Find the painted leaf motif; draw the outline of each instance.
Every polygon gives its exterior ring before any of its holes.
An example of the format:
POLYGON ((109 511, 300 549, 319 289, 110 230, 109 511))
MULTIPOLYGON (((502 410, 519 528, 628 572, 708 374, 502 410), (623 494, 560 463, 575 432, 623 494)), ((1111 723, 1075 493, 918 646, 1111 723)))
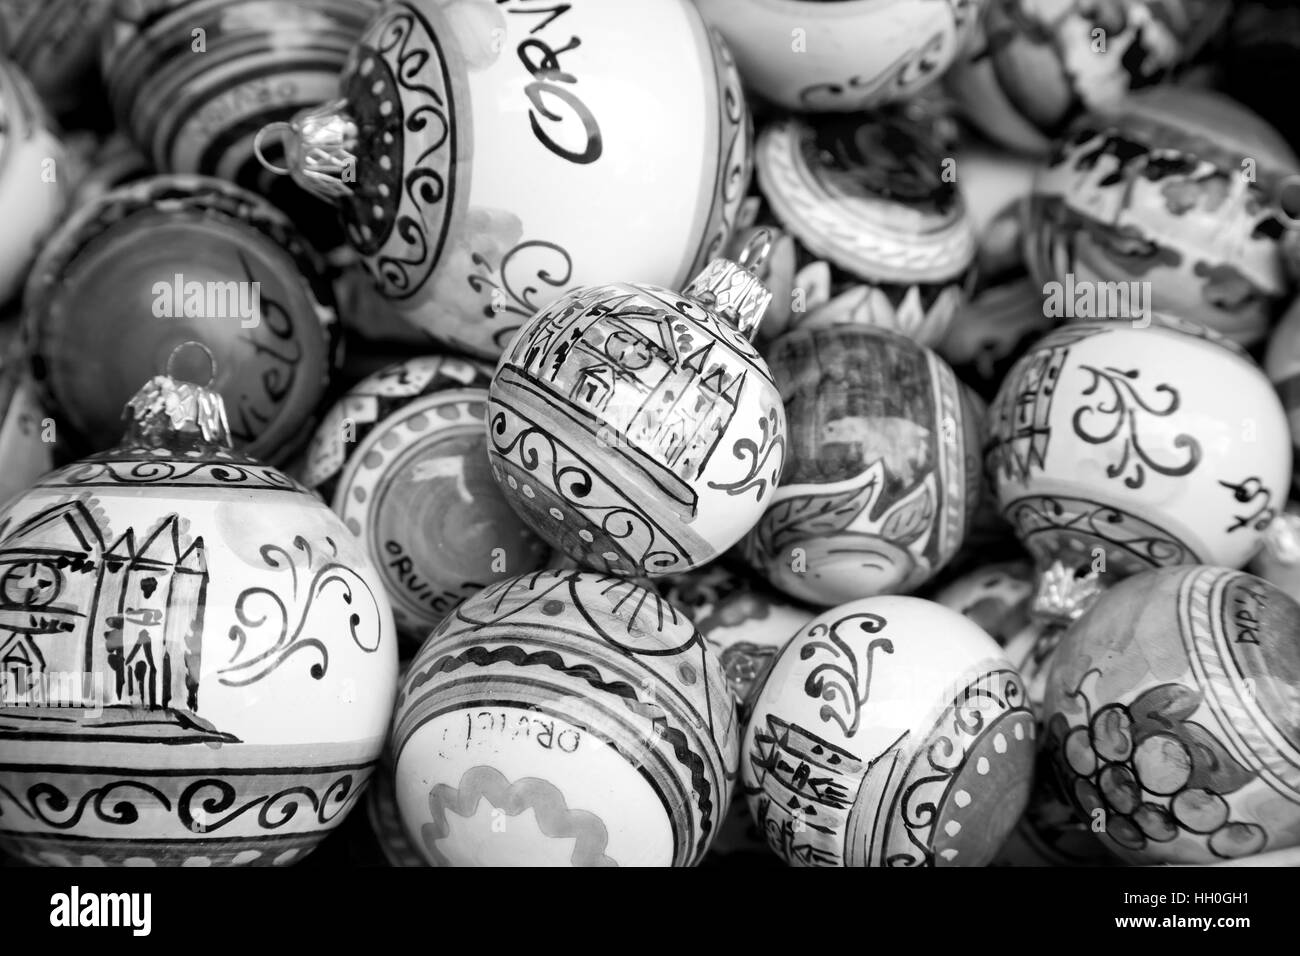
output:
POLYGON ((898 502, 884 520, 881 532, 882 537, 900 545, 907 545, 913 543, 922 537, 931 526, 934 513, 934 500, 930 485, 927 483, 920 486, 905 498, 898 502))
POLYGON ((846 529, 874 500, 881 485, 881 475, 877 465, 864 474, 865 481, 858 487, 822 494, 806 494, 785 500, 770 508, 760 524, 759 535, 771 541, 772 550, 781 551, 787 542, 801 540, 809 536, 836 534, 846 529))
POLYGON ((1150 688, 1133 701, 1129 708, 1133 719, 1133 733, 1136 742, 1140 742, 1153 734, 1170 731, 1192 715, 1201 704, 1202 697, 1199 692, 1180 684, 1169 683, 1150 688))
POLYGON ((1206 789, 1219 794, 1230 794, 1244 786, 1257 776, 1256 772, 1250 770, 1237 761, 1208 729, 1195 722, 1187 721, 1180 726, 1179 734, 1192 753, 1193 769, 1188 786, 1206 789))
POLYGON ((1169 683, 1152 688, 1138 697, 1130 707, 1133 720, 1133 733, 1135 745, 1156 733, 1174 733, 1187 747, 1192 757, 1192 770, 1188 786, 1207 789, 1218 794, 1232 794, 1258 775, 1244 766, 1232 756, 1214 734, 1202 725, 1188 719, 1201 704, 1202 696, 1200 692, 1180 684, 1169 683))

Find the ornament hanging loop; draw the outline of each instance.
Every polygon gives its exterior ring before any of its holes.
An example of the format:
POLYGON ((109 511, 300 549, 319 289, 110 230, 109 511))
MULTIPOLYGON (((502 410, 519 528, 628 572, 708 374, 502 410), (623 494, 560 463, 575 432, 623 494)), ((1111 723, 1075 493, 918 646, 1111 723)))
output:
POLYGON ((327 202, 350 198, 357 175, 356 167, 360 136, 359 127, 348 111, 347 100, 337 99, 297 113, 290 121, 270 123, 259 131, 254 140, 254 152, 259 162, 269 171, 278 175, 290 175, 299 186, 327 202), (278 136, 284 149, 286 165, 282 167, 272 162, 266 156, 263 148, 267 137, 278 136))
POLYGON ((265 169, 278 176, 290 175, 292 171, 288 166, 278 166, 266 157, 263 147, 265 138, 269 136, 283 138, 294 132, 291 124, 284 122, 274 122, 260 129, 254 137, 253 148, 256 159, 265 169))
POLYGON ((217 373, 217 363, 215 357, 211 351, 203 342, 188 340, 177 345, 169 354, 165 367, 165 374, 171 378, 191 382, 202 387, 211 389, 215 381, 217 373), (204 381, 199 381, 196 377, 177 373, 176 368, 178 358, 182 357, 186 352, 196 350, 202 353, 206 358, 209 370, 208 378, 204 381))

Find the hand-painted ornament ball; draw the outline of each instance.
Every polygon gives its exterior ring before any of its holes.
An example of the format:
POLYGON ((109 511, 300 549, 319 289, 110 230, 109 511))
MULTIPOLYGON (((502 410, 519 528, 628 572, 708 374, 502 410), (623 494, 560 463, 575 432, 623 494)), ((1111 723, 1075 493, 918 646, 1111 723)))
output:
POLYGON ((611 574, 652 577, 687 571, 717 558, 755 525, 773 495, 786 460, 786 414, 770 371, 749 340, 771 296, 754 275, 730 260, 716 259, 681 293, 638 282, 596 286, 569 293, 530 319, 499 363, 490 388, 488 443, 495 478, 520 515, 549 543, 588 567, 611 574))
MULTIPOLYGON (((1041 729, 1042 710, 1052 657, 1065 628, 1065 623, 1033 614, 1033 605, 1038 586, 1035 568, 1028 562, 1008 562, 985 566, 958 579, 936 595, 934 600, 965 615, 996 639, 1022 679, 1025 693, 1041 729)), ((994 859, 993 865, 1028 866, 1106 865, 1112 858, 1068 800, 1057 792, 1052 768, 1040 752, 1036 757, 1034 782, 1026 809, 994 859)))
POLYGON ((384 5, 350 56, 333 100, 294 118, 288 129, 269 129, 264 141, 284 140, 288 171, 303 188, 337 203, 348 238, 378 286, 410 320, 457 350, 496 359, 527 319, 566 293, 621 274, 676 289, 722 250, 749 180, 751 128, 743 93, 729 53, 689 0, 575 0, 545 7, 532 0, 404 0, 384 5))
POLYGON ((761 684, 778 652, 805 625, 815 616, 813 612, 785 598, 754 579, 716 562, 693 572, 660 580, 658 592, 689 617, 721 664, 729 686, 741 708, 743 718, 750 700, 761 684))
POLYGON ((808 866, 982 866, 990 861, 1024 809, 1033 777, 1035 723, 1019 676, 991 637, 959 613, 920 598, 889 596, 852 602, 819 615, 783 649, 757 699, 741 748, 742 778, 752 814, 773 850, 790 864, 808 866))
POLYGON ((103 71, 110 102, 119 123, 161 172, 209 175, 228 180, 273 199, 325 246, 338 241, 336 220, 328 206, 315 200, 305 204, 303 193, 269 172, 257 158, 256 135, 269 123, 287 121, 296 113, 336 94, 339 73, 364 27, 381 6, 378 0, 128 0, 115 3, 104 35, 103 71))
POLYGON ((395 632, 381 579, 355 538, 323 503, 287 476, 232 449, 221 398, 210 390, 159 375, 130 400, 128 434, 120 446, 49 474, 0 513, 0 588, 6 625, 0 648, 6 671, 5 698, 0 701, 0 849, 37 865, 279 865, 298 861, 343 820, 359 798, 379 759, 393 703, 397 661, 395 632))
POLYGON ((259 196, 209 176, 155 176, 116 189, 72 213, 44 248, 29 277, 24 303, 33 370, 45 402, 71 444, 99 451, 112 445, 123 433, 119 409, 143 380, 166 371, 177 346, 196 341, 204 346, 213 367, 191 372, 223 395, 235 444, 258 459, 285 462, 306 440, 336 359, 336 317, 332 290, 322 259, 282 213, 259 196))
POLYGON ((577 571, 545 571, 495 583, 457 608, 431 635, 412 664, 400 689, 392 735, 398 808, 412 843, 432 865, 627 866, 695 865, 705 854, 728 808, 738 757, 738 724, 734 704, 717 661, 689 619, 651 591, 624 579, 577 571))
POLYGON ((1200 324, 1248 346, 1260 342, 1293 290, 1285 268, 1281 242, 1292 220, 1282 204, 1287 185, 1300 176, 1300 160, 1274 130, 1240 104, 1208 90, 1161 88, 1138 93, 1116 105, 1091 112, 1072 125, 1039 171, 1030 203, 1026 231, 1026 261, 1037 282, 1063 284, 1075 317, 1128 319, 1152 311, 1165 311, 1200 324))
POLYGON ((789 424, 788 450, 780 487, 741 549, 746 560, 770 582, 793 597, 826 607, 865 597, 911 590, 926 582, 954 556, 962 542, 979 499, 981 427, 976 407, 949 367, 933 352, 898 334, 864 325, 798 329, 773 342, 767 353, 789 424))
POLYGON ((63 215, 71 189, 67 174, 65 149, 35 92, 22 72, 11 62, 0 58, 0 218, 6 225, 0 245, 0 304, 16 298, 21 291, 27 272, 43 243, 63 215))
POLYGON ((490 583, 542 568, 550 551, 517 516, 493 481, 486 445, 485 420, 489 371, 468 361, 434 356, 409 360, 372 375, 351 389, 325 416, 308 450, 303 482, 324 496, 363 545, 383 577, 400 635, 417 648, 449 611, 490 583))
POLYGON ((804 325, 861 324, 894 330, 929 346, 940 340, 966 299, 977 249, 976 234, 955 181, 957 168, 922 125, 897 115, 778 119, 764 129, 756 146, 756 171, 762 202, 748 202, 732 242, 737 248, 751 241, 753 227, 780 230, 762 275, 774 295, 765 335, 804 325))
POLYGON ((1115 104, 1133 90, 1153 84, 1196 53, 1224 22, 1230 6, 1220 0, 1002 0, 988 0, 987 14, 966 51, 950 71, 946 85, 971 122, 993 140, 1025 152, 1044 154, 1067 124, 1083 111, 1115 104))
POLYGON ((1072 626, 1055 653, 1046 707, 1048 748, 1063 785, 1085 817, 1103 820, 1101 838, 1128 863, 1210 863, 1300 845, 1300 729, 1294 695, 1300 680, 1300 605, 1274 586, 1243 572, 1208 565, 1150 570, 1113 586, 1072 626))
POLYGON ((1058 561, 1067 569, 1119 577, 1153 567, 1197 563, 1242 567, 1260 547, 1266 528, 1285 501, 1291 478, 1290 440, 1285 413, 1262 370, 1242 352, 1219 341, 1155 323, 1144 329, 1112 321, 1066 325, 1040 340, 1009 373, 990 412, 986 467, 1000 505, 1021 541, 1044 568, 1058 561))
POLYGON ((943 3, 926 0, 858 0, 830 3, 801 0, 696 0, 706 19, 722 33, 733 51, 746 85, 765 99, 789 110, 814 113, 858 111, 908 99, 944 74, 967 43, 981 13, 984 0, 952 0, 943 3))

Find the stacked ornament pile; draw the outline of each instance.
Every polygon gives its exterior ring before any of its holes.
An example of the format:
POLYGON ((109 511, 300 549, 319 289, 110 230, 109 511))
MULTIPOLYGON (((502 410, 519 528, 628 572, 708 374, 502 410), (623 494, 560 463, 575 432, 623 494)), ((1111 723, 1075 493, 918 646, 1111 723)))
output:
POLYGON ((1245 65, 1260 45, 1300 47, 1295 17, 1266 2, 951 0, 568 0, 64 0, 0 3, 0 301, 0 852, 19 865, 278 865, 328 857, 423 865, 697 865, 917 866, 1300 863, 1300 503, 1288 505, 1300 432, 1300 146, 1251 110, 1279 115, 1245 65))

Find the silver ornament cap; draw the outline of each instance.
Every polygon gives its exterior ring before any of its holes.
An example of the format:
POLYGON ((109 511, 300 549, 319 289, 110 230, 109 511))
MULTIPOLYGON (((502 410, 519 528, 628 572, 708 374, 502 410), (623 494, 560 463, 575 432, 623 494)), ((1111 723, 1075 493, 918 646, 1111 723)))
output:
POLYGON ((757 231, 742 251, 738 262, 723 258, 714 258, 683 290, 685 295, 707 307, 736 327, 747 338, 752 339, 772 298, 772 293, 757 276, 772 249, 772 235, 766 230, 757 231))

